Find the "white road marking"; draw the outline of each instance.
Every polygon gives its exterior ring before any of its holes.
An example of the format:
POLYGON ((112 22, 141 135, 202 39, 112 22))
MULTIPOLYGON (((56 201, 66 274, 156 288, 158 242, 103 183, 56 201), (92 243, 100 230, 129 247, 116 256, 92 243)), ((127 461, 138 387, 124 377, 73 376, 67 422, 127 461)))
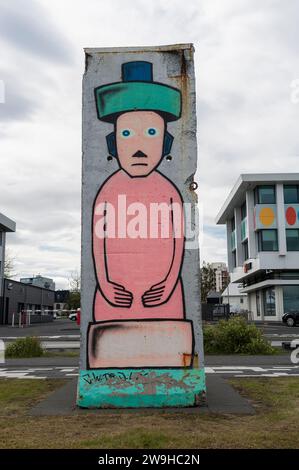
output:
POLYGON ((2 371, 0 371, 0 378, 9 378, 28 379, 45 379, 48 377, 28 375, 28 372, 6 371, 2 373, 2 371))
MULTIPOLYGON (((289 366, 242 366, 211 366, 205 367, 205 374, 230 375, 237 377, 286 377, 299 376, 299 365, 289 366)), ((58 366, 56 367, 16 368, 0 368, 0 378, 41 379, 51 378, 78 377, 78 367, 66 367, 58 366)))
POLYGON ((205 373, 208 374, 212 373, 216 373, 214 369, 215 368, 209 367, 205 367, 205 373))
POLYGON ((78 341, 42 341, 41 344, 44 349, 79 349, 80 347, 80 342, 78 341))
MULTIPOLYGON (((70 338, 74 339, 76 338, 80 339, 80 335, 78 334, 76 335, 46 335, 36 336, 40 339, 65 339, 70 338)), ((15 340, 17 339, 27 337, 25 336, 7 336, 3 337, 0 337, 0 339, 7 340, 15 340)))
POLYGON ((299 338, 299 334, 297 333, 298 334, 292 333, 288 334, 288 333, 281 334, 275 333, 271 333, 273 334, 263 334, 263 336, 270 337, 279 337, 284 338, 295 337, 299 338))

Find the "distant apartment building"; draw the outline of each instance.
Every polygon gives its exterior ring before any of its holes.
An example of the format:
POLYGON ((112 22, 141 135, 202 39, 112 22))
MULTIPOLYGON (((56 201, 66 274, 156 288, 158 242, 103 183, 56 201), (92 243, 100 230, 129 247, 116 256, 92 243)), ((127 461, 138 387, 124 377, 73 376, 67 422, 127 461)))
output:
POLYGON ((1 213, 0 214, 0 324, 2 318, 5 306, 4 303, 4 278, 5 256, 6 234, 8 232, 15 232, 16 226, 15 222, 10 219, 1 213))
POLYGON ((216 219, 216 224, 226 224, 227 234, 228 266, 232 282, 242 285, 241 293, 248 293, 248 308, 254 320, 280 321, 284 311, 299 310, 299 173, 295 174, 243 174, 239 178, 220 211, 216 219))
POLYGON ((216 292, 222 292, 225 288, 227 285, 229 281, 229 275, 228 268, 226 264, 222 262, 217 262, 219 263, 211 263, 211 266, 214 271, 215 281, 215 283, 214 288, 216 292))
POLYGON ((55 291, 55 282, 50 278, 44 277, 40 275, 35 276, 26 278, 22 278, 21 277, 20 282, 34 286, 51 290, 55 291))

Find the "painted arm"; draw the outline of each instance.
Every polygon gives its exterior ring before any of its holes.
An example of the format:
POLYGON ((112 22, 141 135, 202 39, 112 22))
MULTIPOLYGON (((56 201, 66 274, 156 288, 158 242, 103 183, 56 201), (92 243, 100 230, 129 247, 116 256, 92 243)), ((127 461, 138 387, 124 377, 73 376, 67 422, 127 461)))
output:
POLYGON ((153 307, 165 303, 171 296, 175 288, 180 275, 183 258, 184 246, 184 220, 183 205, 180 196, 175 197, 170 199, 171 210, 170 213, 170 236, 172 236, 173 248, 172 258, 170 264, 170 266, 165 278, 160 282, 154 285, 147 291, 143 294, 142 299, 143 305, 146 307, 153 307))
POLYGON ((109 211, 109 203, 106 201, 97 201, 94 207, 93 220, 93 256, 97 279, 99 288, 106 301, 110 304, 117 307, 130 308, 133 300, 133 296, 131 292, 127 291, 125 287, 110 280, 108 266, 107 239, 109 236, 109 231, 114 227, 110 225, 114 223, 110 217, 114 217, 114 211, 109 211))

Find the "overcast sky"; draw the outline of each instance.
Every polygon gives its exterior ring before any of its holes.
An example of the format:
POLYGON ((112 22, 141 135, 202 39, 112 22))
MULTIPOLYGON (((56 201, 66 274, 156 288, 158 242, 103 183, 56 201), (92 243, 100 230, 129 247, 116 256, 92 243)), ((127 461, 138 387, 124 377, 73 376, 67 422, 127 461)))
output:
POLYGON ((214 218, 241 172, 299 172, 299 100, 291 99, 292 87, 299 78, 299 0, 130 0, 0 0, 0 79, 5 83, 5 102, 0 104, 0 211, 17 222, 17 232, 7 236, 9 251, 14 255, 16 278, 39 273, 54 278, 59 289, 67 287, 70 273, 80 267, 80 185, 81 155, 81 80, 84 67, 83 47, 136 46, 194 42, 196 64, 199 160, 198 165, 199 198, 202 209, 204 229, 202 240, 201 261, 226 261, 225 229, 215 225, 214 218))

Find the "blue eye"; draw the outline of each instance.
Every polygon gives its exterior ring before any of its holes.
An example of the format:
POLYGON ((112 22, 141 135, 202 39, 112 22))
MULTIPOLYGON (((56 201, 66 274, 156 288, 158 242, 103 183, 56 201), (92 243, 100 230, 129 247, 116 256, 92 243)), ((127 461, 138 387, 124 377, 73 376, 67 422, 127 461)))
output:
POLYGON ((145 135, 152 137, 157 136, 159 133, 158 129, 154 128, 155 127, 151 127, 147 129, 146 128, 145 135))
POLYGON ((124 137, 128 137, 132 134, 131 133, 129 129, 124 129, 123 131, 122 129, 121 135, 124 137))

